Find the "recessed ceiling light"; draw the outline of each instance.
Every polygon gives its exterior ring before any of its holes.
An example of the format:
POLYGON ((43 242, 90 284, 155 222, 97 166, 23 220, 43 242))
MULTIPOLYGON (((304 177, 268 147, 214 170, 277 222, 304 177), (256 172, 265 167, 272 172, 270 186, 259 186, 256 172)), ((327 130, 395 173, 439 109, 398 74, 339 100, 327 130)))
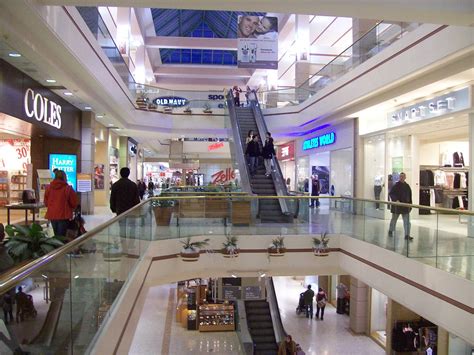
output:
POLYGON ((107 125, 110 127, 114 126, 114 124, 110 123, 107 125))
POLYGON ((85 106, 84 109, 86 110, 90 110, 93 109, 89 106, 85 106))
POLYGON ((71 96, 74 94, 70 92, 64 92, 64 95, 67 96, 71 96))
POLYGON ((99 118, 103 118, 105 116, 101 115, 98 115, 95 117, 99 118))
POLYGON ((11 57, 16 57, 14 58, 18 57, 21 57, 22 55, 18 53, 14 52, 7 54, 11 57))
POLYGON ((46 79, 46 82, 51 83, 56 83, 56 80, 54 79, 46 79))

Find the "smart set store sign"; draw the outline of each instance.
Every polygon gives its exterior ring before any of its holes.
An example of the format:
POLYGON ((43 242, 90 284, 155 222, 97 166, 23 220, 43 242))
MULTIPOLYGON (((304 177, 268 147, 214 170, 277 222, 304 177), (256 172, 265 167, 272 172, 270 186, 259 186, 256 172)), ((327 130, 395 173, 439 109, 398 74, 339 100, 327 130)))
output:
POLYGON ((153 102, 154 103, 159 106, 176 107, 180 107, 185 106, 188 104, 188 100, 186 98, 178 97, 160 97, 154 99, 153 102))
POLYGON ((36 120, 47 124, 57 129, 61 129, 61 115, 62 107, 58 104, 48 98, 43 96, 39 93, 35 93, 34 89, 28 88, 25 93, 24 98, 24 109, 27 117, 31 118, 35 117, 36 120))
POLYGON ((387 118, 389 127, 396 126, 409 123, 437 117, 447 114, 456 112, 470 108, 469 97, 469 88, 465 88, 460 90, 436 97, 432 99, 423 101, 396 111, 389 113, 387 118))
POLYGON ((303 144, 303 150, 307 150, 325 146, 334 144, 336 140, 336 133, 334 132, 329 132, 329 133, 318 136, 304 141, 303 144))

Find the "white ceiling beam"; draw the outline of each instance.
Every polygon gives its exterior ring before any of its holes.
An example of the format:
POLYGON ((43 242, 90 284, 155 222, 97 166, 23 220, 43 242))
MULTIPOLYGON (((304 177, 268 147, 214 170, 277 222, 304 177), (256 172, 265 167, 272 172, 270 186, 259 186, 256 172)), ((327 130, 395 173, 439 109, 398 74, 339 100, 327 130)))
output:
MULTIPOLYGON (((395 0, 298 0, 294 1, 282 0, 265 0, 255 1, 233 0, 226 1, 218 0, 182 0, 178 1, 174 0, 133 0, 133 7, 158 7, 164 9, 224 10, 231 11, 254 11, 303 14, 333 16, 341 16, 368 19, 383 19, 393 21, 403 21, 466 26, 474 24, 474 8, 472 0, 395 0)), ((130 6, 131 0, 38 0, 39 4, 81 6, 130 6)))
POLYGON ((232 50, 237 50, 237 39, 217 38, 207 38, 185 37, 177 37, 159 36, 154 37, 146 37, 145 41, 145 45, 149 48, 175 48, 198 49, 232 50))

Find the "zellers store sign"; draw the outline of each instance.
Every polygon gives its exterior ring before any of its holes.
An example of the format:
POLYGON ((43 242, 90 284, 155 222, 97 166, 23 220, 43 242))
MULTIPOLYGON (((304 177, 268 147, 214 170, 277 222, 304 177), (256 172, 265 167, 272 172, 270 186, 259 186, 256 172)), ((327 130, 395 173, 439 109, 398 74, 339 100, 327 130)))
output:
POLYGON ((35 117, 36 120, 47 124, 57 129, 61 129, 61 113, 62 109, 60 105, 49 99, 43 96, 39 93, 35 93, 34 89, 28 88, 25 93, 24 100, 24 108, 26 115, 30 118, 35 117))

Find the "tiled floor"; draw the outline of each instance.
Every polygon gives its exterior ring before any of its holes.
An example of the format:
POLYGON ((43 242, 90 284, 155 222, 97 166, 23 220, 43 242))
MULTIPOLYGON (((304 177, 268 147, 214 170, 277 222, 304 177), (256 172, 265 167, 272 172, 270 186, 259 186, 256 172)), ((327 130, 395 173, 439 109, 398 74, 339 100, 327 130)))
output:
POLYGON ((291 277, 274 277, 273 279, 278 299, 278 303, 283 324, 287 333, 291 334, 296 342, 300 344, 303 350, 308 355, 338 354, 369 355, 385 354, 385 350, 368 337, 363 335, 354 335, 349 328, 349 316, 337 314, 334 307, 328 304, 325 310, 324 321, 314 319, 307 319, 304 314, 296 315, 296 309, 298 302, 300 293, 305 291, 305 287, 298 281, 291 277))
POLYGON ((175 320, 176 302, 176 285, 162 285, 150 288, 146 298, 145 304, 137 327, 129 353, 131 355, 154 354, 170 355, 179 354, 205 353, 222 354, 241 354, 240 345, 236 332, 209 332, 189 331, 185 329, 175 320))

